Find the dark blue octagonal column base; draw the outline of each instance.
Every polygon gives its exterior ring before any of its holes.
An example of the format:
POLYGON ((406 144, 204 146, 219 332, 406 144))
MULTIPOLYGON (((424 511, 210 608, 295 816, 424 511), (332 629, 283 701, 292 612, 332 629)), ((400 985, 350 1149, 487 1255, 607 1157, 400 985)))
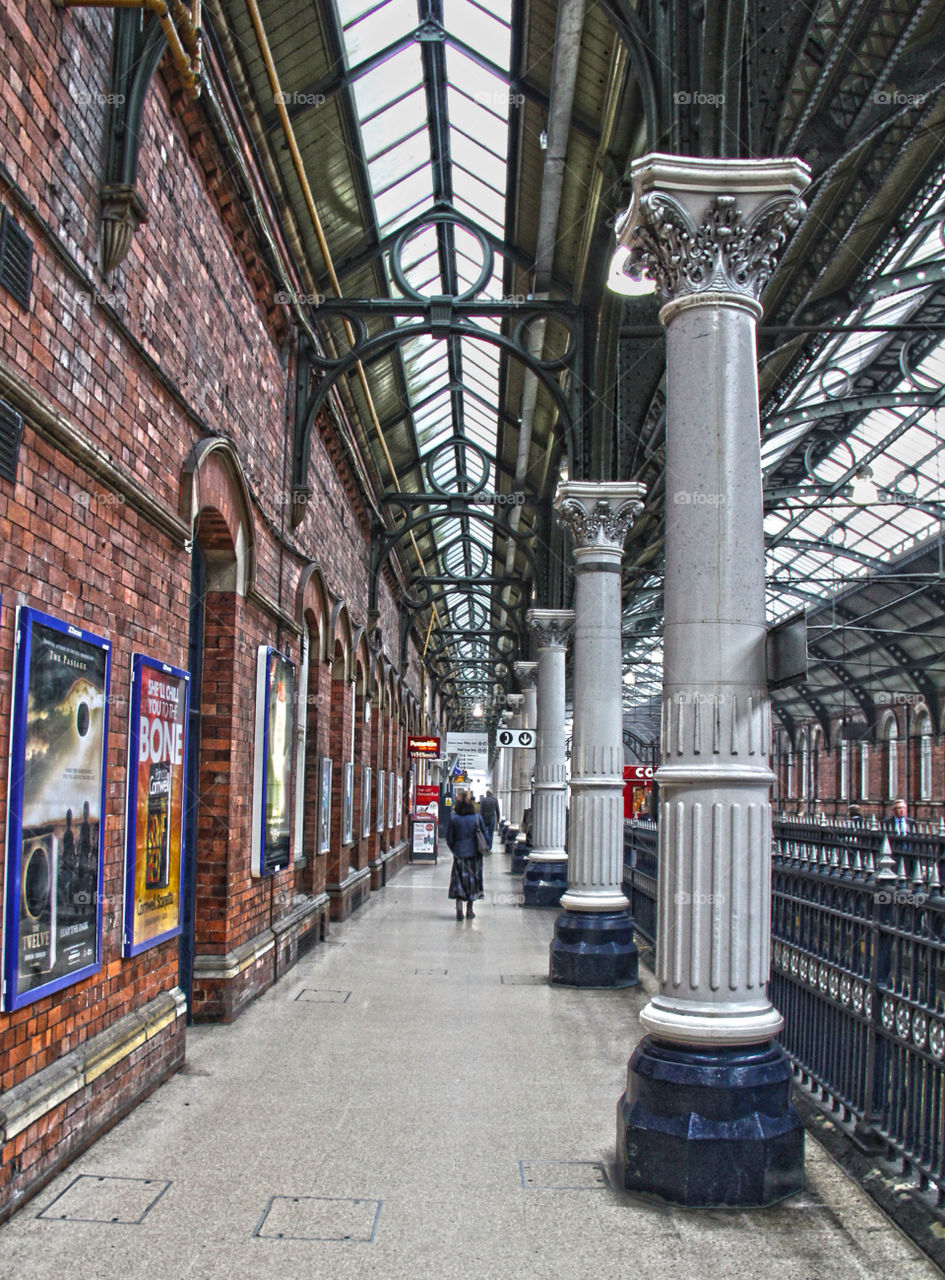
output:
POLYGON ((554 939, 550 946, 550 983, 582 987, 624 987, 638 983, 638 953, 633 938, 633 921, 627 910, 615 913, 577 912, 564 911, 556 920, 554 939))
POLYGON ((559 907, 562 894, 568 889, 568 862, 556 861, 549 862, 539 861, 529 861, 526 865, 523 877, 523 886, 524 906, 542 908, 559 907))
POLYGON ((787 1056, 775 1042, 726 1050, 686 1049, 646 1037, 638 1046, 629 1062, 628 1089, 618 1101, 618 1160, 626 1188, 689 1207, 769 1205, 803 1188, 804 1133, 801 1119, 790 1101, 792 1074, 787 1056))
POLYGON ((509 873, 518 875, 523 873, 527 865, 530 852, 530 847, 524 839, 518 839, 513 846, 512 851, 512 860, 509 873))

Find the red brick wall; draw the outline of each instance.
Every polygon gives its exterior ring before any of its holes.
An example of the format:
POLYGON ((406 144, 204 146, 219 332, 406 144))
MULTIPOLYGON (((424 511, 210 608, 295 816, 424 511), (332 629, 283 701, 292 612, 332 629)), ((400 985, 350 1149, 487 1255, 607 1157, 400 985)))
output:
MULTIPOLYGON (((131 959, 121 955, 129 679, 133 651, 187 668, 191 559, 184 535, 169 531, 186 504, 188 459, 194 446, 217 439, 228 443, 196 472, 197 541, 210 552, 239 556, 240 590, 212 591, 206 607, 198 851, 197 951, 223 954, 251 939, 292 910, 294 890, 317 895, 326 885, 326 860, 314 852, 317 759, 331 748, 331 679, 315 644, 310 666, 305 867, 258 880, 250 871, 256 647, 269 643, 298 657, 298 638, 278 618, 297 616, 300 575, 316 561, 326 590, 346 604, 355 625, 367 623, 369 520, 326 413, 312 437, 311 505, 299 528, 291 529, 285 489, 288 407, 294 402, 293 365, 287 315, 267 292, 263 255, 197 105, 181 100, 163 66, 153 82, 143 115, 139 186, 150 214, 121 266, 106 279, 98 266, 99 188, 111 47, 111 10, 69 10, 11 0, 0 11, 0 79, 8 87, 0 104, 0 200, 34 243, 34 283, 28 309, 0 288, 0 365, 26 388, 40 402, 33 420, 27 411, 15 485, 1 479, 0 756, 9 754, 15 608, 29 604, 109 638, 113 647, 104 844, 102 968, 97 974, 0 1018, 0 1092, 38 1071, 179 981, 176 938, 131 959), (79 465, 49 434, 58 421, 127 477, 127 492, 79 465), (168 518, 157 525, 143 508, 157 502, 168 518)), ((379 585, 379 625, 387 654, 398 655, 398 620, 390 576, 379 585)), ((272 980, 273 965, 263 961, 241 980, 254 992, 272 980)), ((129 1064, 137 1090, 167 1066, 129 1064)), ((420 688, 414 650, 409 682, 420 688)))

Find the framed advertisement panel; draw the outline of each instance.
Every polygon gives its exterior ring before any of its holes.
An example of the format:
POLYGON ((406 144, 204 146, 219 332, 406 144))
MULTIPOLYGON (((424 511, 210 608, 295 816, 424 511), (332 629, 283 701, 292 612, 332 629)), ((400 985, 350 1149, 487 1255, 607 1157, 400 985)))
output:
POLYGON ((354 767, 353 762, 344 761, 342 768, 342 844, 347 845, 352 844, 354 840, 354 767))
POLYGON ((404 785, 402 775, 398 774, 396 778, 396 796, 394 820, 394 825, 398 825, 402 823, 403 819, 403 805, 404 785))
POLYGON ((318 832, 318 853, 327 853, 330 847, 331 829, 332 762, 331 757, 322 757, 320 764, 319 823, 318 832))
POLYGON ((369 766, 362 769, 361 810, 361 835, 363 839, 371 836, 371 794, 372 770, 369 766))
POLYGON ((387 805, 387 827, 392 828, 395 824, 394 808, 395 802, 395 790, 396 776, 393 770, 389 770, 387 777, 388 786, 387 805))
POLYGON ((293 662, 271 646, 260 645, 257 652, 257 671, 252 842, 251 851, 253 876, 262 876, 272 874, 289 865, 291 858, 292 792, 296 699, 296 668, 293 662))
POLYGON ((379 769, 377 775, 376 816, 376 830, 379 834, 384 831, 385 806, 385 783, 386 775, 385 770, 379 769))
POLYGON ((132 656, 132 678, 127 783, 123 955, 131 956, 181 933, 181 889, 186 735, 189 700, 189 673, 137 653, 132 656))
POLYGON ((3 1009, 13 1010, 99 971, 101 961, 102 876, 105 792, 105 758, 111 647, 110 641, 31 608, 19 607, 17 613, 8 798, 4 922, 4 964, 3 1009))

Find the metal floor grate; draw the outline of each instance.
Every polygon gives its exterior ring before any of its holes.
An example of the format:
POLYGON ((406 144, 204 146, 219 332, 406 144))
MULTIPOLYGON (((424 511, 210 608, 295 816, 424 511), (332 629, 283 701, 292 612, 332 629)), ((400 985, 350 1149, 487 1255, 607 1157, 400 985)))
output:
POLYGON ((383 1201, 375 1199, 298 1196, 272 1196, 253 1233, 255 1237, 266 1239, 344 1241, 369 1243, 374 1241, 383 1201))
POLYGON ((130 1224, 139 1225, 171 1185, 170 1181, 154 1179, 88 1175, 78 1175, 47 1207, 35 1216, 47 1220, 130 1224))

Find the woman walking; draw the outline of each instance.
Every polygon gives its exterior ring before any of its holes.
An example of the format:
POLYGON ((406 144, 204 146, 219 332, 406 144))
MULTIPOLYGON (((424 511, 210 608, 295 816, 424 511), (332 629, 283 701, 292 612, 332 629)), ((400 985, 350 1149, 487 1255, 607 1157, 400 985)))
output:
POLYGON ((485 838, 486 832, 483 823, 468 795, 464 795, 453 808, 446 836, 447 842, 454 856, 448 896, 455 900, 457 921, 463 919, 463 901, 466 901, 466 918, 474 918, 473 901, 483 896, 483 857, 477 846, 477 830, 485 838))

